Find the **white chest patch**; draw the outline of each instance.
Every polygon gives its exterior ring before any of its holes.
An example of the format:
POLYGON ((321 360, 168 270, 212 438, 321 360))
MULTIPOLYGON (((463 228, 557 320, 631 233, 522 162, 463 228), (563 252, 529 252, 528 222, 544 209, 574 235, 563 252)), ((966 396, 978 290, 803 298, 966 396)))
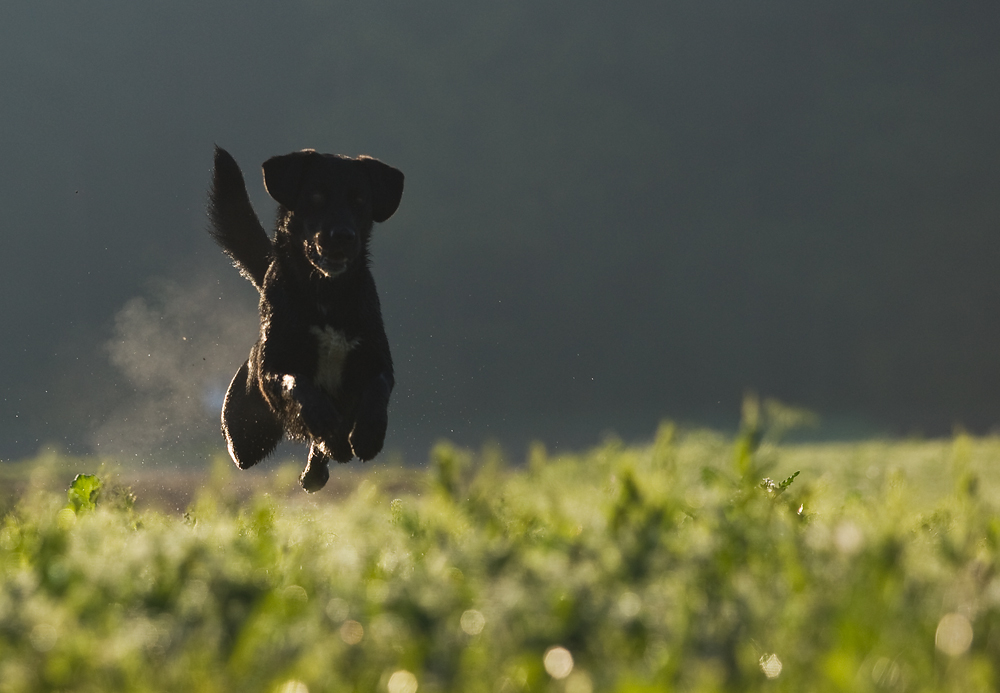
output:
POLYGON ((348 340, 342 332, 327 325, 322 327, 318 326, 311 327, 310 331, 315 337, 317 341, 317 369, 314 383, 330 394, 334 394, 339 389, 342 378, 343 369, 348 353, 359 344, 359 339, 348 340))

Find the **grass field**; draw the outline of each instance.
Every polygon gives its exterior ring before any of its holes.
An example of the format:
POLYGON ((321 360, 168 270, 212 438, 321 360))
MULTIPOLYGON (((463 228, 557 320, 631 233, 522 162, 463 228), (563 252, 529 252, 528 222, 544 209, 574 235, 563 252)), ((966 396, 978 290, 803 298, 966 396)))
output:
POLYGON ((295 488, 294 467, 246 478, 220 461, 210 474, 191 474, 176 485, 85 461, 53 457, 4 468, 8 493, 0 533, 0 691, 309 691, 628 692, 667 691, 993 691, 1000 685, 1000 439, 957 436, 950 440, 779 445, 775 437, 789 420, 786 409, 751 409, 738 437, 663 425, 648 446, 628 447, 614 441, 581 454, 550 456, 539 445, 515 465, 492 447, 475 453, 439 444, 426 468, 338 467, 331 489, 310 497, 295 488), (69 487, 70 472, 88 473, 69 487))

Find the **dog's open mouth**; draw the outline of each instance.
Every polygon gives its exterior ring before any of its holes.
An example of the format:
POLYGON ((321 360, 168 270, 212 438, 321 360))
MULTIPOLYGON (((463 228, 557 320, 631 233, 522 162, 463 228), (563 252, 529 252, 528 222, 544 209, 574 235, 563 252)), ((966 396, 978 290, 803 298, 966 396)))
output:
POLYGON ((322 274, 326 277, 331 278, 340 274, 346 269, 350 259, 345 255, 336 254, 330 255, 324 254, 314 242, 307 241, 305 244, 305 254, 310 263, 322 274))

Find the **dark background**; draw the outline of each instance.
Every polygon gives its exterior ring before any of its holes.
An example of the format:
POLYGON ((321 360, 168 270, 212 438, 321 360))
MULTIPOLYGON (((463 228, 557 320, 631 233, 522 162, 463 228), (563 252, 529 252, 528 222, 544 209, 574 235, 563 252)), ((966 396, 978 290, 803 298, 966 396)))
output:
POLYGON ((398 214, 376 230, 375 269, 398 369, 387 449, 418 460, 439 436, 474 445, 492 437, 519 451, 532 438, 556 447, 588 445, 610 429, 627 438, 649 437, 660 419, 731 426, 747 389, 813 409, 823 417, 828 435, 945 434, 957 424, 982 433, 1000 424, 1000 4, 984 2, 640 0, 283 2, 7 2, 0 11, 0 199, 2 214, 0 458, 30 455, 47 443, 72 451, 199 459, 218 446, 218 398, 255 336, 255 294, 207 238, 204 207, 213 142, 228 148, 242 165, 262 220, 274 215, 260 183, 259 164, 267 157, 305 147, 379 157, 406 172, 406 191, 398 214))

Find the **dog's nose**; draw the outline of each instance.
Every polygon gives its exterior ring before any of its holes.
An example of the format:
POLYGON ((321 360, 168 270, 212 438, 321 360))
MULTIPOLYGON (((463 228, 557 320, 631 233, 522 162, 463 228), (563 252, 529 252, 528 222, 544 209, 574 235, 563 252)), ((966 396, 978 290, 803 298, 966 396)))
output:
POLYGON ((356 231, 349 226, 335 226, 328 231, 328 237, 332 245, 339 247, 349 247, 355 243, 357 236, 356 231))

